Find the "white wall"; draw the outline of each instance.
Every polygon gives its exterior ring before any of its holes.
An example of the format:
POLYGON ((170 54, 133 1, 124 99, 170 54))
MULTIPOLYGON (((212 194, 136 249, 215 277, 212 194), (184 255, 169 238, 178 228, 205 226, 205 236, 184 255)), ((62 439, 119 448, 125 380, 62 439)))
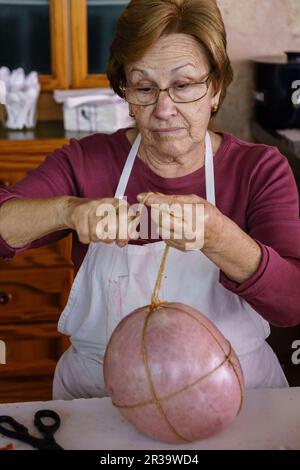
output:
POLYGON ((218 115, 215 120, 215 127, 220 128, 232 133, 245 140, 251 140, 251 134, 249 126, 252 109, 251 89, 253 80, 251 58, 259 56, 272 55, 283 55, 285 51, 300 50, 300 0, 217 0, 220 9, 226 26, 228 42, 228 51, 234 70, 235 78, 228 90, 228 94, 218 115))

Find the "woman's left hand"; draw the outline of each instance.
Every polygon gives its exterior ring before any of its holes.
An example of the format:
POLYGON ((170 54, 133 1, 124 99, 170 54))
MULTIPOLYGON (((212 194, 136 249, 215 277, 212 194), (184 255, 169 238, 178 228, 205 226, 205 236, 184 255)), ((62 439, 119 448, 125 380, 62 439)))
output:
POLYGON ((140 203, 146 198, 144 205, 151 206, 151 216, 158 228, 160 236, 165 240, 166 244, 182 251, 203 249, 211 251, 218 250, 218 244, 220 243, 224 218, 223 214, 214 206, 204 199, 196 195, 166 195, 154 193, 142 193, 137 197, 140 203))

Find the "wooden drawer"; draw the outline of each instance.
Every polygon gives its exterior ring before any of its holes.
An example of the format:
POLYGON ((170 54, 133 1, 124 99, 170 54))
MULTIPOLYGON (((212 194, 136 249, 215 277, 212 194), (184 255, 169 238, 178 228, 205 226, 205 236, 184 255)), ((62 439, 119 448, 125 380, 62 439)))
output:
POLYGON ((10 403, 36 401, 45 401, 52 400, 52 393, 53 373, 49 376, 44 375, 42 376, 25 376, 27 377, 18 376, 11 378, 1 378, 1 368, 0 371, 0 403, 10 403))
POLYGON ((57 323, 44 323, 40 324, 0 325, 0 339, 5 342, 6 354, 6 364, 0 366, 0 376, 5 377, 12 376, 16 374, 23 376, 29 375, 33 376, 42 375, 49 375, 52 371, 57 361, 68 345, 68 338, 57 332, 57 323))
POLYGON ((69 346, 69 339, 57 332, 57 323, 6 326, 0 325, 0 339, 5 342, 6 350, 6 365, 0 365, 0 402, 5 402, 41 400, 46 400, 51 399, 52 384, 55 367, 58 360, 61 355, 69 346))
POLYGON ((70 268, 37 269, 8 269, 0 271, 0 324, 24 322, 34 322, 57 321, 62 310, 66 303, 73 280, 73 270, 70 268))

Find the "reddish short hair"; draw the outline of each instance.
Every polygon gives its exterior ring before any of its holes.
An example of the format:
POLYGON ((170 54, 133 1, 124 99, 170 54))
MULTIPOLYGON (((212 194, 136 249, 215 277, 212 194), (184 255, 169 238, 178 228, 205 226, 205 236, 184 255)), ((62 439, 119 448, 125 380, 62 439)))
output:
MULTIPOLYGON (((233 79, 233 70, 227 52, 227 40, 225 26, 219 9, 215 0, 131 0, 119 19, 117 25, 117 30, 111 46, 107 74, 111 87, 119 96, 123 96, 122 87, 126 86, 126 79, 124 65, 140 60, 151 45, 164 35, 175 33, 184 33, 192 36, 198 41, 205 53, 209 64, 212 70, 212 82, 216 92, 221 91, 219 106, 224 101, 228 87, 233 79)), ((213 112, 212 117, 217 113, 213 112)))

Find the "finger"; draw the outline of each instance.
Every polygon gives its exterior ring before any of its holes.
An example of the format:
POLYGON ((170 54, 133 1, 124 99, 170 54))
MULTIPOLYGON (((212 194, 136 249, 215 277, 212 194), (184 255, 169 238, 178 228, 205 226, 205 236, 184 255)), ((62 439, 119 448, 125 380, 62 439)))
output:
POLYGON ((161 211, 153 206, 151 209, 151 216, 154 221, 159 228, 160 234, 163 238, 173 238, 182 239, 184 231, 184 221, 182 215, 174 216, 174 214, 165 211, 161 211))
POLYGON ((136 197, 140 202, 148 195, 144 203, 144 204, 148 206, 154 204, 158 204, 167 203, 171 204, 176 203, 184 203, 207 202, 206 200, 194 194, 186 195, 166 195, 159 193, 141 193, 136 197))
POLYGON ((117 234, 116 238, 122 243, 126 242, 127 243, 129 239, 128 230, 129 232, 129 206, 127 203, 126 206, 124 205, 118 207, 117 222, 117 234))
POLYGON ((100 241, 104 243, 109 244, 113 243, 116 239, 116 233, 117 231, 116 224, 112 223, 108 223, 107 219, 103 218, 97 224, 96 229, 97 237, 98 241, 100 241))
POLYGON ((128 240, 124 241, 125 240, 118 240, 117 238, 116 243, 120 248, 124 248, 127 244, 128 246, 128 240))
POLYGON ((153 212, 156 218, 158 212, 163 215, 162 216, 166 218, 170 217, 176 219, 183 219, 185 210, 186 204, 181 204, 177 202, 178 203, 173 203, 171 204, 167 203, 155 204, 151 205, 151 216, 153 212))
POLYGON ((96 229, 97 237, 102 241, 106 243, 111 243, 117 240, 122 242, 127 240, 127 234, 126 225, 127 213, 129 205, 126 200, 112 199, 101 204, 97 207, 97 211, 96 213, 99 218, 97 222, 96 229))
POLYGON ((140 235, 138 230, 137 229, 140 223, 140 217, 136 217, 129 217, 128 222, 128 235, 129 239, 133 239, 134 240, 138 239, 140 235))
POLYGON ((102 223, 104 216, 98 217, 95 220, 94 211, 90 210, 88 214, 88 224, 89 228, 90 240, 92 242, 98 242, 102 240, 103 232, 104 228, 103 227, 103 223, 102 223), (100 221, 101 219, 101 223, 99 223, 100 221))
POLYGON ((155 194, 159 195, 163 195, 160 193, 149 192, 145 192, 137 195, 137 201, 143 205, 147 203, 146 202, 151 195, 155 195, 155 194))
POLYGON ((140 193, 137 197, 138 201, 141 202, 143 201, 143 204, 149 206, 153 204, 171 203, 175 202, 176 198, 178 198, 178 196, 174 195, 166 195, 159 193, 155 193, 149 192, 151 193, 140 193))
POLYGON ((128 203, 126 201, 126 206, 123 204, 118 205, 118 215, 117 222, 118 220, 117 235, 116 244, 120 247, 122 248, 128 245, 129 239, 128 230, 129 232, 129 221, 130 217, 129 214, 130 207, 128 203))
POLYGON ((89 221, 88 218, 88 212, 83 211, 80 215, 79 221, 76 229, 80 242, 86 244, 90 243, 89 221))
POLYGON ((130 206, 126 199, 115 199, 115 205, 117 209, 118 213, 120 211, 128 211, 130 207, 130 206))

